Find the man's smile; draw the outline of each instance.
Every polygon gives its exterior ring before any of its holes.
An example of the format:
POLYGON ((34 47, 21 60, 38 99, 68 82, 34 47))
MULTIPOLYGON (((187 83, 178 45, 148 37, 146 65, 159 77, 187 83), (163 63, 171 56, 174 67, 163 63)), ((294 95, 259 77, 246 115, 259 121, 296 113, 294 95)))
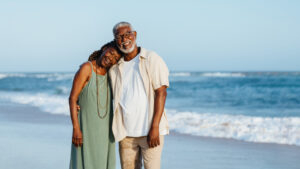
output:
POLYGON ((123 46, 127 46, 131 44, 131 40, 127 40, 129 41, 122 42, 121 45, 123 46))

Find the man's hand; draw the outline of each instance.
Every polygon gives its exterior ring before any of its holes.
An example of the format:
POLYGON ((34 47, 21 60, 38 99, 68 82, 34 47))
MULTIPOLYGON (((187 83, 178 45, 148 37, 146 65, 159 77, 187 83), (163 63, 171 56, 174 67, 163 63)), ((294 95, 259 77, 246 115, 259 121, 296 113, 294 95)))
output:
POLYGON ((78 112, 80 109, 80 107, 77 103, 76 108, 78 112))
POLYGON ((152 126, 147 137, 147 141, 150 148, 153 148, 160 145, 159 128, 160 127, 154 127, 152 126))

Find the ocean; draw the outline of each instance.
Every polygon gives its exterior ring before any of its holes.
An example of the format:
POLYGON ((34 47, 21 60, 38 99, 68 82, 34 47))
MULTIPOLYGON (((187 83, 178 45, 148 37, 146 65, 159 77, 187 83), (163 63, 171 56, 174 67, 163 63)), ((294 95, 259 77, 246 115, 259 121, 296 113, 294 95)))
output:
MULTIPOLYGON (((171 132, 175 132, 189 135, 222 138, 226 138, 254 142, 286 144, 300 146, 300 72, 171 72, 166 105, 166 109, 171 132)), ((63 116, 69 116, 68 98, 74 76, 74 72, 59 72, 55 73, 0 73, 0 105, 14 105, 18 104, 32 106, 39 108, 43 113, 56 114, 63 116)))

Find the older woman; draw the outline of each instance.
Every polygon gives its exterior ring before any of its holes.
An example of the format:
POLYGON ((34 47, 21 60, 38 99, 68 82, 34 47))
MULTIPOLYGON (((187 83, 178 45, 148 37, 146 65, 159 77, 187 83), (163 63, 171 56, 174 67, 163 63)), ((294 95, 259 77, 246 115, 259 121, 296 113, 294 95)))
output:
POLYGON ((112 97, 107 72, 109 68, 119 60, 121 56, 113 42, 111 42, 103 46, 100 51, 96 51, 89 57, 89 61, 83 64, 78 71, 75 76, 69 100, 70 111, 73 127, 72 145, 71 152, 70 169, 115 169, 115 148, 114 137, 111 128, 112 118, 113 114, 111 101, 112 97), (76 106, 78 102, 80 108, 79 113, 76 106))

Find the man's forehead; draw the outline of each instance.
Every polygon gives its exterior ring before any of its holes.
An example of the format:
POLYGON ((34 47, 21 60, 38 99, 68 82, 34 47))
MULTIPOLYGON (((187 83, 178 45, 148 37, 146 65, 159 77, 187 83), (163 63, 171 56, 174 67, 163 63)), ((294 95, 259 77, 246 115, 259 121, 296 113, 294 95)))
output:
POLYGON ((116 34, 122 33, 123 32, 132 31, 130 27, 128 26, 122 26, 118 28, 117 27, 116 34))

